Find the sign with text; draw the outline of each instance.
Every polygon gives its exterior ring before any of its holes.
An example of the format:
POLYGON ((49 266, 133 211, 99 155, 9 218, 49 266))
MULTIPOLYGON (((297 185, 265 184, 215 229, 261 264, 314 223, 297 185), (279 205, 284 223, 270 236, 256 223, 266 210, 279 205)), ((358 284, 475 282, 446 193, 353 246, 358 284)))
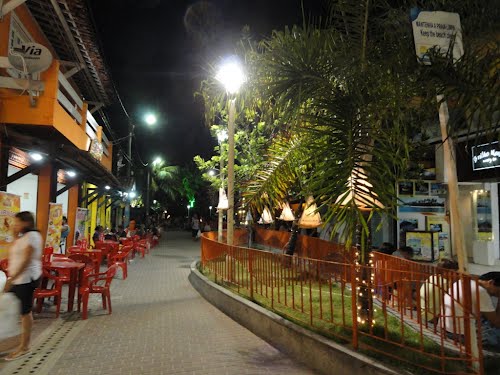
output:
POLYGON ((74 241, 75 245, 78 240, 82 240, 86 238, 86 232, 85 234, 86 227, 86 223, 88 219, 88 209, 78 207, 76 211, 75 221, 74 228, 75 228, 74 235, 74 241))
POLYGON ((463 54, 463 47, 461 27, 459 14, 439 11, 422 11, 414 7, 411 11, 411 16, 416 53, 418 58, 425 64, 430 64, 428 55, 428 51, 433 48, 438 48, 443 55, 448 53, 451 46, 453 47, 453 59, 457 61, 463 54))
POLYGON ((487 169, 496 168, 500 167, 500 146, 498 141, 497 141, 486 144, 484 144, 472 147, 472 166, 474 171, 487 169))
POLYGON ((54 203, 49 203, 49 214, 46 240, 45 247, 52 247, 55 254, 59 254, 61 251, 60 247, 62 226, 63 208, 62 204, 54 203))
POLYGON ((93 139, 90 146, 89 152, 93 158, 94 157, 96 160, 101 161, 102 159, 103 153, 104 151, 102 143, 97 140, 98 139, 93 139))
POLYGON ((16 214, 20 211, 20 196, 4 192, 0 192, 0 259, 8 257, 8 249, 10 245, 14 240, 14 234, 13 230, 14 218, 16 214))

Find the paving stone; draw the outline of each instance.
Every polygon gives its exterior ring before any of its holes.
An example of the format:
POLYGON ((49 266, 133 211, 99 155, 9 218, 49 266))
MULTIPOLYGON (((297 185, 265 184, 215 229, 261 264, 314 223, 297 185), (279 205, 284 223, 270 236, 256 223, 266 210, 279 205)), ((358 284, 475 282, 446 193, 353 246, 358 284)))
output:
POLYGON ((202 298, 191 286, 188 280, 189 266, 192 261, 199 258, 199 242, 192 242, 189 232, 166 232, 160 245, 155 248, 144 259, 136 258, 129 267, 127 280, 115 279, 111 286, 113 314, 108 316, 102 309, 101 300, 93 296, 90 301, 89 319, 80 334, 69 342, 63 340, 62 354, 47 374, 77 375, 82 374, 190 374, 239 374, 283 374, 292 375, 313 374, 313 371, 298 364, 232 320, 202 298))

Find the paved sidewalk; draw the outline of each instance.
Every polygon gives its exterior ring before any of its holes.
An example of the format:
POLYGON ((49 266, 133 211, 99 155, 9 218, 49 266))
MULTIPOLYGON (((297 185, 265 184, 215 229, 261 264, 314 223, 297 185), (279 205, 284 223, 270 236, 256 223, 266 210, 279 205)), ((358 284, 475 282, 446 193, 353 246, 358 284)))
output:
MULTIPOLYGON (((67 316, 61 320, 60 332, 49 337, 54 343, 54 347, 45 358, 40 351, 40 364, 35 374, 67 375, 92 374, 218 374, 312 374, 314 372, 297 364, 232 320, 203 299, 191 286, 188 280, 190 263, 199 256, 199 242, 193 243, 188 232, 167 232, 160 246, 144 259, 136 259, 129 267, 129 276, 127 280, 114 279, 112 289, 113 315, 107 315, 101 310, 97 299, 92 300, 89 320, 83 321, 67 316)), ((8 371, 14 372, 13 367, 9 367, 8 371)), ((18 370, 17 374, 23 374, 23 370, 18 370)))

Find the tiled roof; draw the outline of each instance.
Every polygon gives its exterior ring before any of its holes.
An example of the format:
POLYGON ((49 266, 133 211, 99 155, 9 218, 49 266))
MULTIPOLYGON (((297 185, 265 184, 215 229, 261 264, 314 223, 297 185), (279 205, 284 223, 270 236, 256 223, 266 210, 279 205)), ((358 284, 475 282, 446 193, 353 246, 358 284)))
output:
POLYGON ((60 60, 83 64, 84 68, 72 77, 84 97, 88 101, 102 102, 108 105, 114 97, 110 75, 106 67, 103 56, 100 50, 94 25, 85 0, 29 0, 27 4, 31 12, 39 24, 42 30, 55 50, 60 60))

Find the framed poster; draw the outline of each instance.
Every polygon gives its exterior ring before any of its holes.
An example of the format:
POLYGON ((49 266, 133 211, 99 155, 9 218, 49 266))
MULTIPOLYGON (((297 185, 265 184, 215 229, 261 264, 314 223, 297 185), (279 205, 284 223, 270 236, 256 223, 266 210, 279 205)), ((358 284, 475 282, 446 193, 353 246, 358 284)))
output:
POLYGON ((427 182, 416 182, 415 185, 415 195, 429 195, 429 183, 427 182))
POLYGON ((407 231, 406 234, 406 246, 410 246, 413 250, 413 260, 419 261, 432 262, 436 261, 439 256, 439 252, 438 239, 439 237, 438 232, 424 231, 407 231))
POLYGON ((444 258, 448 258, 451 256, 450 233, 450 226, 448 221, 445 216, 437 215, 426 216, 426 227, 427 231, 438 232, 438 241, 439 253, 440 257, 444 258))
POLYGON ((418 230, 419 225, 419 221, 418 218, 405 218, 398 220, 399 238, 399 242, 400 246, 404 246, 406 242, 406 232, 410 231, 414 231, 418 230))
POLYGON ((421 196, 419 197, 403 197, 399 198, 401 204, 398 208, 400 213, 402 212, 407 213, 438 213, 445 214, 445 199, 440 197, 432 196, 421 196))
POLYGON ((476 192, 475 203, 475 210, 472 212, 475 212, 475 224, 476 240, 483 241, 490 241, 493 239, 492 224, 492 212, 490 191, 485 191, 481 190, 476 192))
POLYGON ((414 185, 413 181, 400 181, 398 184, 398 195, 400 196, 404 196, 404 195, 408 196, 412 196, 414 193, 414 185))
POLYGON ((430 186, 430 195, 443 195, 447 194, 447 185, 440 183, 431 183, 430 186))

